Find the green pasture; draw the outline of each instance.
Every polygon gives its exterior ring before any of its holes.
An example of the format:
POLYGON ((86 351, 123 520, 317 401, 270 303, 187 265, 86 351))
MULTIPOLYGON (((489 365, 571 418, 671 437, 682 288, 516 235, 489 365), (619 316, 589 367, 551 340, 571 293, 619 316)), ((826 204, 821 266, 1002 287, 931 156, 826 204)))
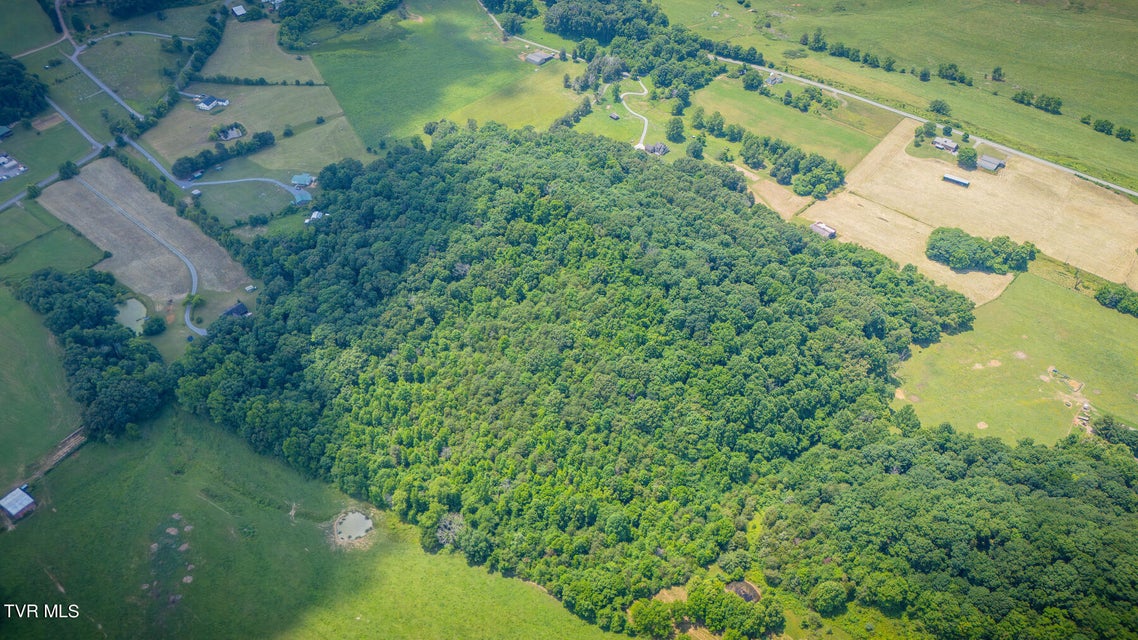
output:
POLYGON ((960 431, 999 437, 1010 442, 1029 437, 1040 443, 1053 443, 1071 432, 1073 419, 1084 400, 1096 410, 1111 413, 1132 425, 1138 422, 1138 320, 1100 306, 1094 299, 1029 273, 1020 275, 999 298, 977 309, 974 330, 945 338, 940 343, 916 351, 897 373, 903 392, 912 405, 926 427, 949 421, 960 431), (989 427, 978 431, 981 421, 989 427), (1060 375, 1048 372, 1053 366, 1060 375))
POLYGON ((4 18, 0 22, 0 41, 6 54, 15 57, 24 52, 53 41, 62 36, 54 31, 50 19, 34 0, 8 0, 4 5, 4 18))
POLYGON ((244 182, 232 184, 200 186, 202 193, 200 201, 203 207, 227 226, 232 226, 239 220, 245 220, 252 215, 269 215, 274 214, 293 202, 293 197, 278 186, 262 182, 244 182))
POLYGON ((69 227, 64 225, 58 227, 19 247, 11 259, 0 264, 0 281, 11 281, 18 280, 44 268, 53 267, 63 271, 70 271, 92 266, 103 259, 103 252, 92 243, 69 227))
POLYGON ((1087 113, 1136 129, 1132 106, 1138 96, 1135 72, 1138 49, 1120 45, 1138 40, 1138 3, 1080 3, 1088 9, 1083 13, 1063 3, 983 3, 955 0, 932 7, 895 0, 866 0, 858 3, 809 1, 791 6, 761 1, 752 2, 753 14, 738 6, 729 6, 714 18, 715 4, 704 0, 662 0, 661 5, 674 23, 685 24, 704 36, 758 48, 772 62, 910 110, 924 110, 932 98, 944 99, 953 107, 952 119, 966 124, 972 132, 1133 187, 1138 185, 1138 145, 1100 135, 1077 121, 1087 113), (789 49, 799 49, 798 37, 821 26, 829 40, 898 59, 897 68, 930 67, 935 79, 924 84, 914 76, 872 69, 816 52, 803 59, 787 59, 781 54, 789 49), (1057 116, 1010 102, 1010 97, 1019 87, 1063 98, 1063 116, 1057 116), (940 62, 954 62, 976 81, 974 87, 954 86, 934 76, 940 62), (984 75, 1000 65, 1008 78, 1002 83, 986 81, 984 75))
POLYGON ((0 148, 29 169, 25 173, 0 183, 0 200, 5 200, 26 190, 27 186, 38 182, 57 172, 59 165, 69 160, 78 160, 91 150, 89 143, 68 123, 62 122, 42 132, 16 125, 13 129, 13 134, 0 142, 0 148))
POLYGON ((163 95, 173 83, 173 79, 162 74, 164 68, 177 72, 183 67, 189 55, 185 52, 177 55, 163 51, 161 46, 169 40, 145 35, 121 35, 100 42, 97 46, 88 49, 81 55, 81 62, 117 94, 138 111, 145 112, 163 95))
POLYGON ((313 59, 361 138, 372 147, 387 138, 421 134, 424 122, 443 118, 468 117, 501 122, 513 126, 546 126, 571 108, 578 101, 560 86, 564 72, 574 73, 571 64, 554 60, 538 69, 520 59, 528 50, 515 40, 504 44, 496 28, 476 3, 449 3, 438 0, 419 0, 408 3, 408 10, 422 20, 399 20, 396 15, 324 41, 313 50, 313 59))
POLYGON ((344 115, 331 90, 320 86, 255 86, 194 83, 187 88, 188 92, 206 93, 229 100, 230 106, 204 113, 188 100, 180 101, 160 123, 143 136, 142 143, 170 166, 177 158, 213 148, 215 142, 208 139, 213 126, 240 121, 251 134, 261 131, 271 131, 277 140, 275 146, 239 160, 226 163, 226 168, 238 162, 253 162, 260 167, 249 175, 212 174, 207 179, 230 179, 236 177, 273 177, 287 181, 292 174, 301 171, 316 172, 324 166, 347 157, 364 158, 366 154, 363 144, 344 115), (285 125, 290 125, 294 133, 293 137, 284 137, 285 125), (317 117, 323 117, 325 122, 316 125, 317 117))
POLYGON ((310 56, 290 54, 280 49, 277 43, 278 24, 265 20, 245 22, 229 21, 221 44, 201 71, 204 76, 222 75, 256 79, 262 77, 271 82, 278 83, 282 81, 304 83, 310 80, 319 83, 323 80, 313 63, 310 56))
POLYGON ((0 254, 15 251, 21 246, 61 226, 61 222, 55 218, 34 200, 25 199, 16 205, 0 212, 0 229, 4 230, 0 238, 0 254))
POLYGON ((803 87, 795 83, 779 84, 774 89, 775 96, 768 97, 743 90, 740 80, 720 77, 704 89, 693 93, 692 106, 702 106, 707 114, 720 111, 728 124, 739 124, 755 134, 781 138, 810 152, 815 152, 836 161, 847 170, 852 169, 900 120, 899 116, 877 109, 878 114, 867 114, 861 106, 844 106, 837 108, 833 114, 813 111, 805 113, 781 103, 781 95, 788 89, 797 94, 803 87), (848 109, 852 112, 848 116, 840 113, 848 109))
POLYGON ((102 114, 105 110, 110 120, 129 119, 130 115, 65 57, 64 50, 69 48, 67 44, 54 46, 22 59, 28 67, 36 72, 49 88, 49 97, 91 135, 99 140, 111 140, 107 120, 102 114), (42 68, 54 59, 63 63, 48 69, 42 68))
MULTIPOLYGON (((60 364, 61 354, 50 334, 43 326, 39 317, 24 304, 16 300, 7 287, 0 286, 0 353, 4 353, 5 365, 0 371, 0 421, 0 488, 5 489, 27 477, 35 463, 79 425, 79 406, 66 395, 67 384, 60 364)), ((0 216, 0 224, 7 222, 0 216)))
POLYGON ((141 440, 89 445, 31 488, 42 507, 0 540, 0 585, 27 601, 78 606, 82 615, 75 620, 6 622, 5 638, 115 637, 212 638, 286 637, 485 638, 601 638, 607 636, 564 610, 559 603, 532 585, 486 573, 447 553, 431 556, 419 550, 415 530, 391 522, 384 514, 375 514, 376 529, 369 549, 333 549, 327 535, 334 516, 355 503, 322 482, 306 480, 276 460, 254 454, 239 438, 193 417, 170 411, 145 429, 141 440))
POLYGON ((211 10, 216 7, 217 3, 203 3, 173 8, 169 8, 122 20, 112 17, 103 5, 91 3, 84 3, 77 6, 70 6, 66 4, 62 7, 65 24, 71 29, 71 15, 78 15, 88 27, 82 32, 75 34, 76 41, 80 42, 114 33, 137 31, 143 31, 187 37, 193 37, 200 30, 211 10))

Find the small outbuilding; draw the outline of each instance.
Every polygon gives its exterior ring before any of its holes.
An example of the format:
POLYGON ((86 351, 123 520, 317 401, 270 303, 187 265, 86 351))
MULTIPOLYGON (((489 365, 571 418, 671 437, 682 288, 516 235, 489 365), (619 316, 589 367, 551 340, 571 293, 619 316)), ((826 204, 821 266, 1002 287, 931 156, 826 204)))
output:
POLYGON ((0 125, 0 139, 2 139, 12 135, 12 130, 9 126, 0 125))
POLYGON ((970 181, 964 178, 950 174, 944 174, 943 180, 966 188, 970 186, 970 181))
POLYGON ((995 157, 987 155, 982 155, 978 161, 977 164, 979 168, 994 172, 998 172, 999 169, 1006 166, 1005 161, 995 157))
POLYGON ((235 16, 238 17, 245 15, 247 12, 243 5, 236 5, 232 7, 232 11, 235 16))
POLYGON ((292 176, 291 184, 298 188, 311 186, 315 180, 313 176, 307 173, 303 173, 292 176))
POLYGON ((224 311, 221 315, 221 317, 247 317, 252 315, 252 314, 244 303, 239 300, 237 303, 224 311))
POLYGON ((609 118, 615 121, 620 120, 620 116, 616 113, 615 112, 609 114, 609 118))
POLYGON ((772 86, 783 83, 783 77, 775 72, 771 72, 765 82, 767 85, 772 86))
POLYGON ((34 499, 22 488, 17 488, 9 493, 0 500, 0 506, 14 522, 34 510, 36 505, 34 499))
POLYGON ((827 239, 835 239, 837 234, 836 230, 823 222, 817 221, 810 226, 810 230, 827 239))
POLYGON ((659 142, 660 143, 651 144, 645 147, 645 151, 653 155, 662 156, 670 152, 670 148, 666 144, 659 142))
POLYGON ((527 55, 524 59, 528 62, 535 65, 540 66, 554 58, 553 54, 546 51, 536 51, 527 55))

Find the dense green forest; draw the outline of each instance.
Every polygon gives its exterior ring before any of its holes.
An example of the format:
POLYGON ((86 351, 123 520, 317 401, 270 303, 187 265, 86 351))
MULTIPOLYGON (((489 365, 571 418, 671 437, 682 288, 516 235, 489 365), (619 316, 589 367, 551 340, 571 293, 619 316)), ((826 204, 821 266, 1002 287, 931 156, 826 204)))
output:
POLYGON ((127 432, 136 432, 135 423, 155 415, 170 398, 174 381, 156 348, 116 321, 116 303, 124 297, 125 289, 117 285, 112 274, 87 269, 70 275, 51 270, 37 272, 24 281, 16 290, 16 295, 38 313, 45 315, 44 324, 59 340, 64 351, 63 365, 68 381, 68 393, 83 405, 82 425, 92 437, 110 440, 127 432))
MULTIPOLYGON (((434 128, 433 149, 399 148, 369 167, 347 160, 321 172, 327 218, 297 234, 257 240, 242 251, 245 264, 267 283, 257 317, 223 321, 184 361, 178 395, 187 406, 244 435, 253 445, 418 524, 425 549, 455 548, 476 565, 539 582, 581 617, 617 631, 626 627, 625 609, 661 620, 646 598, 715 564, 732 577, 759 570, 767 584, 829 616, 853 600, 910 618, 938 638, 1123 637, 1137 630, 1138 548, 1132 539, 1138 470, 1125 448, 1071 438, 1055 449, 958 435, 949 426, 922 430, 911 410, 890 411, 891 368, 913 343, 933 343, 942 332, 969 328, 971 303, 866 249, 821 240, 753 204, 731 171, 685 158, 670 166, 613 142, 566 132, 509 131, 492 124, 473 132, 443 121, 434 128), (757 520, 759 536, 745 534, 757 520)), ((689 619, 750 637, 780 628, 783 616, 777 596, 750 603, 698 583, 688 603, 664 611, 666 619, 689 619)), ((636 630, 665 629, 633 619, 636 630)))
POLYGON ((0 51, 0 123, 8 125, 20 120, 33 117, 47 107, 47 87, 34 75, 28 74, 24 64, 0 51))

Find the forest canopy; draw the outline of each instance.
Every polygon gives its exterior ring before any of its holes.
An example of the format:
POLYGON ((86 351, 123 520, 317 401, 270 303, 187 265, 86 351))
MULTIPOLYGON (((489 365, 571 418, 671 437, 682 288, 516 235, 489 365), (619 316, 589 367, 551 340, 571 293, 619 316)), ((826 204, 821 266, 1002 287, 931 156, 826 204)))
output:
POLYGON ((46 85, 35 76, 27 73, 26 69, 22 62, 12 58, 7 54, 0 52, 0 124, 8 125, 19 120, 33 117, 48 106, 46 85))

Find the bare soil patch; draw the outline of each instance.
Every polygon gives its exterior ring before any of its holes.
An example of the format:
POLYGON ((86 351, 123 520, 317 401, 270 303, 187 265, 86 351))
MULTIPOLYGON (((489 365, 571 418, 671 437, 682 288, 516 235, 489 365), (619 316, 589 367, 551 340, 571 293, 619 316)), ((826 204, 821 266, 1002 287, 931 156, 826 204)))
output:
POLYGON ((991 359, 987 364, 987 366, 992 367, 998 367, 1002 365, 1002 362, 996 359, 991 359))
POLYGON ((740 596, 745 602, 757 602, 761 597, 761 592, 755 585, 747 581, 735 581, 725 585, 725 589, 740 596))
MULTIPOLYGON (((157 302, 183 298, 190 290, 190 277, 185 265, 167 249, 76 179, 60 182, 45 191, 39 201, 59 218, 75 227, 99 247, 112 253, 112 257, 98 264, 98 268, 112 272, 125 285, 157 302)), ((112 159, 103 159, 85 167, 80 177, 99 193, 105 196, 187 256, 198 270, 201 288, 216 291, 229 292, 241 289, 251 282, 241 266, 232 260, 222 247, 202 233, 193 223, 177 217, 174 209, 164 204, 124 168, 112 159)))
POLYGON ((982 421, 977 423, 977 429, 982 430, 986 429, 990 426, 985 422, 982 421))
POLYGON ((1016 359, 1018 359, 1023 360, 1028 358, 1028 356, 1025 352, 1021 351, 1017 351, 1013 354, 1016 359))
MULTIPOLYGON (((848 191, 812 208, 810 215, 826 221, 837 229, 840 237, 871 247, 903 263, 911 262, 926 274, 982 303, 985 293, 968 280, 999 278, 982 274, 953 274, 945 268, 938 273, 923 256, 926 237, 935 227, 959 227, 972 234, 988 237, 1006 235, 1017 241, 1031 241, 1049 256, 1117 282, 1138 286, 1138 204, 1084 180, 1032 160, 1012 156, 998 175, 980 171, 967 172, 942 159, 910 157, 904 150, 917 123, 905 119, 847 176, 848 191), (943 180, 943 175, 950 172, 966 176, 972 185, 966 189, 943 180)), ((1000 291, 1011 279, 1004 277, 1000 291)))
POLYGON ((45 131, 65 121, 60 114, 56 112, 52 112, 51 114, 32 120, 32 126, 38 131, 45 131))

